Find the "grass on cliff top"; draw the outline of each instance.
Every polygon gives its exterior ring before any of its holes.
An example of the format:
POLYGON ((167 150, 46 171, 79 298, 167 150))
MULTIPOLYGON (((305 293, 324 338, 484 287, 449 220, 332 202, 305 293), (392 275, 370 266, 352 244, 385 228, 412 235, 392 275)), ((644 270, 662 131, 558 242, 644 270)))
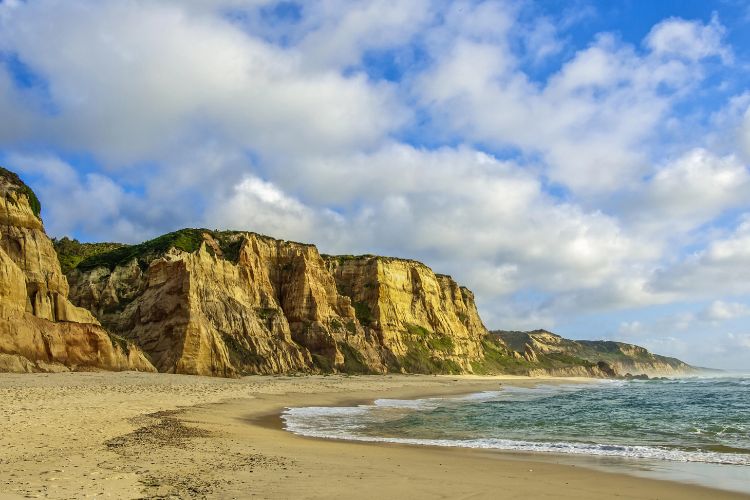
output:
POLYGON ((23 194, 27 197, 29 204, 35 216, 39 218, 41 211, 41 204, 38 198, 31 188, 21 180, 17 174, 2 167, 0 167, 0 181, 10 184, 12 187, 11 189, 15 192, 23 194))
POLYGON ((123 244, 117 243, 82 243, 75 239, 71 239, 64 237, 60 239, 53 238, 52 242, 57 254, 63 273, 67 274, 68 272, 77 267, 80 262, 88 258, 104 253, 110 252, 124 246, 123 244))
MULTIPOLYGON (((348 261, 361 261, 378 260, 388 262, 405 262, 421 266, 431 270, 426 264, 412 259, 388 256, 384 256, 371 254, 351 255, 350 254, 344 255, 321 254, 321 257, 326 261, 334 261, 342 264, 348 261)), ((437 275, 440 276, 451 276, 445 275, 437 275)))
POLYGON ((128 245, 108 244, 117 246, 105 251, 98 252, 85 256, 76 263, 76 267, 82 270, 89 270, 98 267, 106 267, 111 270, 120 265, 126 264, 134 259, 144 268, 148 267, 151 261, 163 255, 172 247, 190 253, 197 251, 204 240, 203 234, 206 233, 212 236, 218 242, 223 258, 236 262, 238 258, 242 239, 241 235, 246 233, 231 231, 213 231, 205 229, 188 228, 169 233, 136 245, 128 245))

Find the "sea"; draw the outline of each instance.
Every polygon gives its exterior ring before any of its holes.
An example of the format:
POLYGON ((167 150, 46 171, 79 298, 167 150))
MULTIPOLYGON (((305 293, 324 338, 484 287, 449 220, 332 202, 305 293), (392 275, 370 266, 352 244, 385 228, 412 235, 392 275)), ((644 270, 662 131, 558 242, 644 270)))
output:
POLYGON ((453 397, 410 400, 380 399, 371 404, 348 407, 311 407, 289 408, 282 415, 286 429, 299 435, 322 438, 432 446, 487 449, 502 451, 531 453, 538 459, 565 460, 594 468, 698 484, 717 488, 750 493, 750 375, 726 374, 720 376, 643 380, 606 380, 576 384, 539 385, 529 388, 505 386, 498 390, 453 397))

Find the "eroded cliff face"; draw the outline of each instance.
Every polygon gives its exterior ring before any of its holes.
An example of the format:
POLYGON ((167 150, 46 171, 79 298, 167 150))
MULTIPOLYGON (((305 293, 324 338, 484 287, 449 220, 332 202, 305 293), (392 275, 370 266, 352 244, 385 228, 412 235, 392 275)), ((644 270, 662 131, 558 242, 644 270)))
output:
POLYGON ((630 374, 669 375, 688 373, 693 369, 680 361, 655 355, 637 346, 610 342, 570 341, 549 332, 487 332, 477 312, 473 294, 447 276, 437 274, 420 262, 375 256, 321 256, 316 247, 248 233, 186 229, 131 247, 123 247, 87 258, 68 274, 73 301, 91 311, 108 329, 138 343, 160 371, 225 376, 258 373, 317 372, 376 373, 507 373, 536 376, 577 376, 609 378, 630 374))
POLYGON ((165 243, 166 251, 150 251, 157 246, 152 242, 105 256, 84 263, 69 274, 72 298, 80 305, 87 308, 113 331, 138 342, 160 371, 228 376, 247 373, 342 371, 352 373, 416 372, 429 373, 456 373, 472 371, 471 362, 482 357, 481 339, 487 333, 477 313, 472 294, 445 276, 435 275, 429 268, 417 262, 377 257, 342 258, 321 256, 315 246, 269 238, 252 233, 187 230, 169 235, 165 243))
POLYGON ((569 340, 543 329, 529 332, 496 331, 491 333, 508 347, 519 361, 529 363, 529 373, 533 375, 575 375, 588 372, 587 376, 610 377, 625 377, 629 375, 670 376, 697 373, 697 369, 677 359, 654 354, 642 347, 619 342, 605 341, 569 340))
POLYGON ((0 371, 57 371, 73 369, 139 370, 154 371, 153 367, 138 348, 111 338, 89 311, 73 305, 68 299, 68 283, 61 271, 56 253, 51 242, 45 233, 38 212, 38 202, 30 189, 14 174, 0 168, 0 285, 0 371))
POLYGON ((418 262, 407 260, 373 256, 350 257, 328 256, 326 260, 341 293, 351 299, 360 323, 375 334, 379 342, 406 371, 425 372, 472 372, 471 363, 483 357, 481 340, 487 332, 478 314, 473 295, 468 289, 461 287, 448 276, 435 274, 430 268, 418 262))

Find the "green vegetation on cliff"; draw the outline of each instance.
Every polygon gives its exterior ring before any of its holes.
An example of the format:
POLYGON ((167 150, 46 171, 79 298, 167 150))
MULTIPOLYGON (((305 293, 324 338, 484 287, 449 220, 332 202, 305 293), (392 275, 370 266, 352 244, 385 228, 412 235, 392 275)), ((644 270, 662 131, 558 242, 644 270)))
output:
POLYGON ((17 174, 2 167, 0 167, 0 183, 9 185, 11 188, 9 192, 14 192, 24 194, 27 198, 31 209, 36 217, 39 217, 41 212, 41 203, 31 188, 23 182, 17 174))
POLYGON ((117 249, 126 246, 119 243, 82 243, 75 239, 69 239, 67 236, 60 239, 52 239, 53 245, 57 253, 61 268, 63 273, 67 273, 78 266, 80 262, 90 257, 110 252, 117 249))
POLYGON ((434 352, 424 343, 418 340, 411 339, 407 339, 403 342, 407 345, 407 353, 399 359, 400 366, 408 373, 435 374, 459 374, 464 372, 454 360, 438 358, 434 352))
POLYGON ((491 332, 494 337, 501 340, 513 351, 522 354, 528 349, 539 351, 535 346, 540 345, 544 346, 545 355, 561 361, 581 364, 586 363, 592 366, 602 361, 610 365, 619 365, 637 370, 637 366, 663 366, 679 371, 690 371, 691 367, 677 359, 654 354, 639 346, 620 342, 610 341, 568 340, 545 330, 536 330, 531 332, 509 331, 499 331, 491 332))
MULTIPOLYGON (((82 270, 88 270, 98 267, 106 267, 112 270, 117 266, 126 264, 135 258, 142 267, 148 267, 151 261, 163 255, 172 248, 188 252, 196 252, 205 240, 204 234, 208 235, 218 242, 222 257, 235 262, 238 258, 243 233, 232 231, 213 231, 206 229, 187 228, 163 235, 136 245, 110 244, 110 249, 100 249, 78 260, 74 266, 82 270)), ((209 246, 209 252, 214 253, 213 249, 209 246)))

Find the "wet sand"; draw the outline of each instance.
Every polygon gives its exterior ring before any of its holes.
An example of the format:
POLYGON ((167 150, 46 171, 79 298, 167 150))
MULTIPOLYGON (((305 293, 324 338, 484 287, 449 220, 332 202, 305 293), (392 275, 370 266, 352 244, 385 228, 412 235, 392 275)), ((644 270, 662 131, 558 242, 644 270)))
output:
POLYGON ((279 413, 288 406, 341 405, 384 397, 405 398, 468 393, 499 388, 501 384, 530 386, 539 383, 570 383, 568 379, 531 379, 520 377, 341 376, 255 377, 233 380, 160 374, 116 373, 66 373, 23 375, 0 374, 0 498, 48 497, 53 498, 145 498, 154 497, 193 498, 504 498, 745 498, 749 496, 690 485, 599 471, 577 465, 569 460, 489 451, 346 442, 298 437, 281 429, 279 413))

